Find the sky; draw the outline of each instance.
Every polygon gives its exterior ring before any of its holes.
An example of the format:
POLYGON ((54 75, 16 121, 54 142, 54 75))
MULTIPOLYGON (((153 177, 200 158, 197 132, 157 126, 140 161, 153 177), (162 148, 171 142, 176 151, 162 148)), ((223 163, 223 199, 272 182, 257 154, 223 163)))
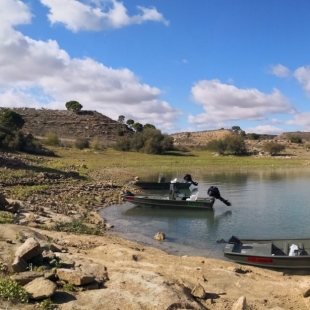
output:
POLYGON ((87 110, 97 111, 115 120, 121 115, 136 122, 153 124, 164 133, 203 131, 238 126, 247 133, 274 134, 296 131, 310 131, 310 0, 274 0, 122 0, 0 0, 0 106, 55 109, 65 110, 65 102, 76 99, 87 110))

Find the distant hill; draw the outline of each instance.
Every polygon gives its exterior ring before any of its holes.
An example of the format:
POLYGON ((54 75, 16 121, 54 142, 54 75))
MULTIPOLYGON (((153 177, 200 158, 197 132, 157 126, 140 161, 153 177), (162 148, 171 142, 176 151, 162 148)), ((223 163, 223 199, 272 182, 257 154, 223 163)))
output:
MULTIPOLYGON (((22 116, 25 121, 23 131, 30 132, 36 137, 44 137, 49 132, 55 132, 60 139, 74 140, 78 138, 87 138, 91 139, 97 136, 100 141, 109 144, 117 140, 120 136, 120 132, 123 132, 123 135, 130 135, 134 132, 126 126, 110 118, 95 111, 81 111, 77 113, 67 110, 53 110, 45 109, 23 108, 14 108, 13 110, 22 116)), ((0 115, 5 108, 0 107, 0 115)))

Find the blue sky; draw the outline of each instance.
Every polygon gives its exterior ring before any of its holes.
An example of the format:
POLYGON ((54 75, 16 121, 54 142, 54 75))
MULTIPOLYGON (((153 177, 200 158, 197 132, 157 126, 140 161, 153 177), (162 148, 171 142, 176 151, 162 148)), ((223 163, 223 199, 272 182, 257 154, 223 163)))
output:
POLYGON ((119 114, 143 124, 150 123, 167 133, 208 130, 238 126, 247 132, 274 134, 290 131, 310 131, 310 0, 271 0, 195 0, 189 1, 161 0, 52 0, 0 0, 0 107, 27 107, 57 109, 65 109, 65 103, 70 100, 78 100, 83 106, 83 110, 95 110, 117 121, 119 114))

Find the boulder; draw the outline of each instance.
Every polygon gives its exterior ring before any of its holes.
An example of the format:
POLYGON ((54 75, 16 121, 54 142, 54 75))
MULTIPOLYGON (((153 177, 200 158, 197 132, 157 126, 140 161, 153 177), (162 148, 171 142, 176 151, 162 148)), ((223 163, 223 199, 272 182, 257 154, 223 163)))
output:
POLYGON ((16 256, 11 266, 12 267, 12 271, 15 272, 23 272, 27 270, 28 265, 26 261, 22 258, 20 256, 16 256))
POLYGON ((0 194, 0 210, 5 210, 5 208, 8 204, 9 206, 9 202, 6 200, 5 196, 1 193, 0 194))
POLYGON ((86 275, 79 271, 75 270, 61 268, 56 270, 56 272, 59 279, 67 282, 74 285, 79 286, 92 283, 95 279, 95 277, 90 275, 86 275))
POLYGON ((23 286, 27 284, 37 278, 42 277, 43 277, 43 272, 29 271, 25 271, 27 272, 24 272, 10 276, 10 279, 18 283, 23 286))
POLYGON ((49 280, 42 277, 35 279, 24 286, 25 290, 30 294, 32 299, 40 300, 43 299, 47 298, 53 295, 57 288, 57 285, 53 282, 49 280))
POLYGON ((15 255, 16 257, 18 256, 24 259, 26 262, 30 260, 30 259, 39 255, 41 255, 41 248, 39 243, 36 239, 32 238, 28 238, 16 251, 15 255))
POLYGON ((241 296, 233 305, 232 310, 245 310, 247 306, 246 305, 246 298, 245 296, 241 296))

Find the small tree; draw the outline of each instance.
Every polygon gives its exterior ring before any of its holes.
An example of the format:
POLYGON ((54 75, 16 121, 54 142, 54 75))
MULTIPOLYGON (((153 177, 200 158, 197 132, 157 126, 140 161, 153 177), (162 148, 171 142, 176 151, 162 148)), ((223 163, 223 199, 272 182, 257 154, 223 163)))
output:
POLYGON ((154 125, 147 123, 143 126, 143 129, 151 128, 152 129, 156 129, 156 127, 154 125))
POLYGON ((135 123, 134 120, 130 119, 128 119, 126 123, 131 129, 133 127, 131 126, 135 123))
POLYGON ((14 131, 18 130, 22 128, 25 122, 21 115, 10 109, 7 109, 1 114, 0 119, 0 124, 5 128, 9 130, 14 131))
POLYGON ((83 107, 79 102, 75 101, 68 101, 65 106, 66 106, 67 110, 72 110, 74 112, 79 112, 83 107))
POLYGON ((143 125, 141 123, 137 122, 132 125, 132 126, 135 130, 137 132, 142 132, 143 130, 143 125))
POLYGON ((124 123, 125 117, 126 116, 120 115, 118 118, 118 123, 119 121, 122 125, 124 123))
POLYGON ((214 139, 214 140, 209 141, 206 146, 206 149, 210 151, 217 152, 222 155, 223 154, 224 154, 227 148, 226 142, 222 140, 218 140, 214 139))
POLYGON ((56 132, 48 132, 46 135, 44 140, 43 141, 44 144, 52 146, 59 146, 61 143, 60 138, 59 140, 58 136, 56 132))
POLYGON ((242 136, 238 135, 231 135, 233 136, 229 136, 224 139, 224 143, 226 144, 226 151, 235 155, 239 155, 244 154, 246 153, 246 149, 244 139, 242 136))
POLYGON ((267 152, 272 156, 273 156, 279 153, 285 149, 285 146, 276 142, 272 141, 273 142, 268 142, 264 144, 263 149, 263 150, 267 152))

